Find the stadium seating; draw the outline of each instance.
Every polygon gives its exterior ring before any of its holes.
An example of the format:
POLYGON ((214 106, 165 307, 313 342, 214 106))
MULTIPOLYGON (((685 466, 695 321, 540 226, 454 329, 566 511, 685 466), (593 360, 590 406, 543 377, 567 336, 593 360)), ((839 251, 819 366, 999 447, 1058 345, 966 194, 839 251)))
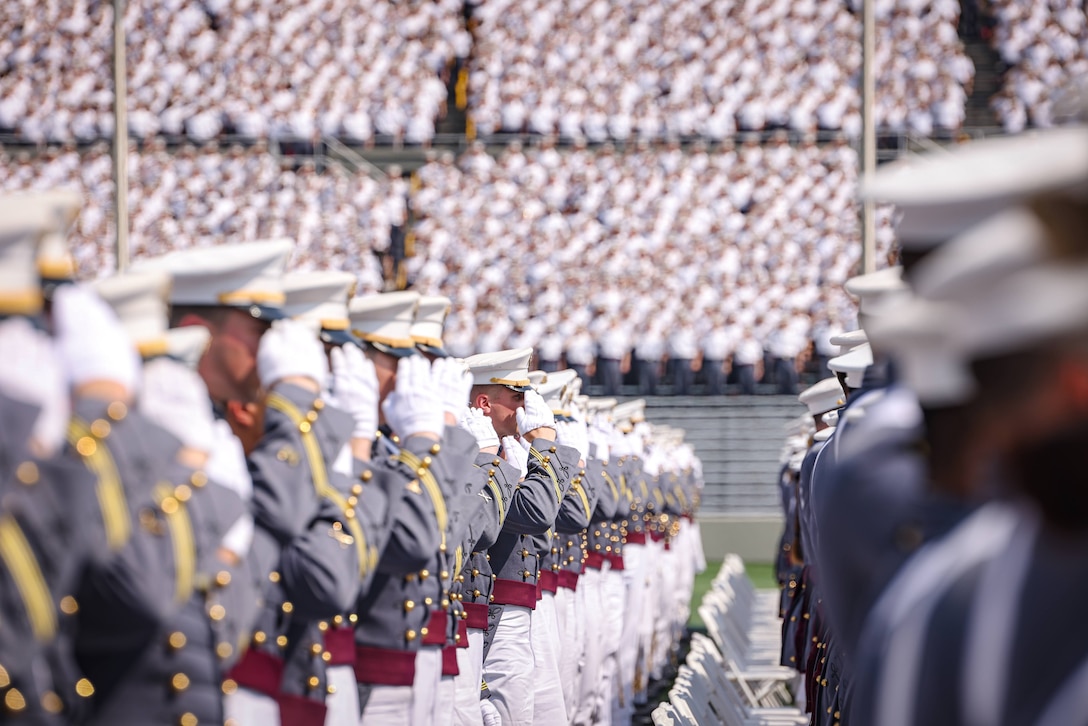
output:
POLYGON ((1088 75, 1088 26, 1083 3, 1076 0, 1050 0, 1043 2, 1028 0, 994 0, 987 5, 994 21, 992 43, 1008 67, 1003 88, 991 101, 991 106, 1007 132, 1018 132, 1028 126, 1047 127, 1055 124, 1054 111, 1055 96, 1070 80, 1088 75))
MULTIPOLYGON (((470 109, 479 134, 528 131, 590 140, 700 136, 719 140, 740 131, 780 127, 809 132, 819 128, 842 130, 852 137, 861 133, 860 103, 856 82, 861 62, 859 0, 850 4, 826 0, 757 0, 717 3, 688 0, 490 0, 476 9, 470 81, 470 109)), ((930 136, 936 129, 956 129, 963 123, 967 87, 975 72, 955 31, 960 7, 956 0, 885 0, 877 5, 877 124, 882 128, 930 136)))
MULTIPOLYGON (((318 134, 368 141, 379 135, 420 143, 434 136, 434 123, 444 107, 448 90, 440 76, 456 56, 468 54, 470 40, 461 20, 462 0, 442 0, 414 3, 385 0, 304 0, 288 3, 271 0, 169 0, 153 3, 128 3, 126 14, 129 126, 134 136, 184 135, 202 143, 226 132, 249 138, 312 138, 318 134)), ((35 141, 91 140, 112 135, 111 32, 112 4, 104 2, 41 3, 34 0, 17 0, 0 18, 0 127, 35 141)))
POLYGON ((795 707, 789 686, 796 678, 796 671, 777 665, 781 626, 775 615, 777 611, 777 593, 756 591, 745 573, 743 561, 735 555, 728 555, 698 609, 711 637, 692 634, 691 648, 669 693, 669 700, 655 708, 652 717, 655 726, 689 726, 720 723, 726 726, 800 726, 809 722, 808 717, 795 707))

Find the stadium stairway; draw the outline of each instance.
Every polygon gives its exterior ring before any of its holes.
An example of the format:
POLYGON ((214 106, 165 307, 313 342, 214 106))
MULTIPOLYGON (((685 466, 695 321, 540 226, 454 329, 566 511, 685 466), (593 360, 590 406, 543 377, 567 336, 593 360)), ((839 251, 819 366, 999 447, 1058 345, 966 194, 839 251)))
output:
POLYGON ((990 98, 1001 89, 1003 76, 1003 64, 998 53, 984 40, 977 38, 965 41, 965 49, 975 66, 975 74, 973 90, 966 103, 965 127, 992 127, 1000 125, 989 106, 990 98))
POLYGON ((690 442, 703 463, 705 486, 701 511, 739 515, 777 515, 781 508, 777 484, 780 454, 784 438, 784 424, 804 411, 795 397, 772 395, 756 396, 702 397, 647 397, 646 418, 651 423, 679 427, 686 431, 686 441, 690 442))

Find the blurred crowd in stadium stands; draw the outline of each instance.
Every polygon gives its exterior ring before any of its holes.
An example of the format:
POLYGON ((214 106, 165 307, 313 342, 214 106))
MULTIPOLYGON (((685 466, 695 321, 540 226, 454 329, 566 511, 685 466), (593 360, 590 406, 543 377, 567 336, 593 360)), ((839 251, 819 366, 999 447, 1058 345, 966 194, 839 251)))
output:
MULTIPOLYGON (((185 148, 170 154, 156 141, 130 154, 131 245, 135 256, 224 240, 288 236, 299 241, 293 264, 300 269, 329 267, 359 271, 360 291, 380 289, 390 245, 406 223, 409 203, 415 220, 410 233, 415 249, 406 271, 416 290, 449 295, 456 303, 446 333, 448 348, 458 356, 522 345, 536 346, 545 365, 563 360, 584 371, 641 371, 649 393, 659 360, 669 359, 680 391, 691 386, 690 372, 706 359, 705 374, 737 353, 756 374, 765 355, 786 390, 811 341, 853 324, 840 286, 857 264, 859 233, 853 191, 858 167, 855 151, 842 140, 821 147, 809 139, 794 147, 780 137, 764 147, 750 139, 735 149, 730 141, 716 147, 638 144, 624 154, 604 148, 559 150, 549 141, 525 151, 516 143, 495 159, 478 144, 457 160, 447 151, 420 168, 413 190, 397 175, 382 183, 335 166, 319 174, 309 163, 285 168, 260 148, 185 148)), ((0 156, 0 189, 78 186, 89 196, 72 241, 83 275, 106 272, 112 265, 110 160, 102 144, 81 154, 71 147, 32 158, 24 152, 0 156)), ((881 210, 878 232, 881 254, 895 239, 890 210, 881 210)))
MULTIPOLYGON (((488 0, 473 15, 479 18, 471 60, 470 95, 474 121, 482 133, 525 130, 593 140, 693 136, 721 139, 743 129, 788 128, 798 131, 839 130, 856 137, 861 131, 860 99, 854 82, 861 65, 860 22, 847 3, 812 0, 760 0, 732 3, 705 3, 688 0, 575 0, 488 0)), ((879 101, 876 121, 881 128, 931 135, 935 129, 954 130, 963 124, 965 99, 975 71, 956 33, 959 0, 878 0, 877 58, 879 101)))
MULTIPOLYGON (((417 144, 429 140, 448 96, 443 76, 455 57, 468 55, 471 39, 462 21, 462 0, 407 2, 340 0, 303 0, 287 3, 271 0, 165 0, 153 3, 129 2, 126 12, 130 129, 139 138, 163 134, 208 141, 226 132, 249 137, 314 137, 316 133, 365 141, 380 133, 417 144)), ((75 0, 69 3, 19 0, 0 19, 0 126, 35 140, 95 139, 112 134, 111 46, 112 4, 98 0, 75 0)))
POLYGON ((1088 74, 1088 27, 1083 0, 990 0, 988 6, 994 20, 992 42, 1004 62, 1009 65, 1003 90, 992 99, 991 106, 1006 130, 1013 133, 1021 131, 1029 125, 1045 127, 1052 125, 1053 91, 1066 85, 1070 79, 1088 74))
MULTIPOLYGON (((732 377, 747 391, 762 369, 786 391, 805 357, 829 355, 828 334, 853 324, 839 290, 857 262, 859 232, 853 196, 857 157, 845 140, 858 132, 859 0, 752 0, 727 4, 682 0, 511 0, 418 2, 309 0, 284 5, 270 0, 169 0, 127 6, 130 129, 142 141, 130 155, 133 255, 237 239, 285 236, 298 240, 294 268, 338 267, 358 272, 360 291, 380 289, 415 245, 403 273, 423 292, 442 292, 457 301, 448 326, 449 348, 459 355, 520 345, 536 345, 545 366, 564 361, 612 389, 621 375, 651 393, 663 360, 676 391, 688 390, 695 368, 712 393, 732 359, 732 377), (367 143, 380 136, 417 144, 430 140, 446 105, 449 74, 465 66, 469 112, 477 132, 529 131, 546 139, 525 149, 515 142, 496 159, 477 146, 458 158, 434 152, 411 185, 397 173, 380 182, 338 166, 282 165, 259 139, 334 136, 367 143), (248 146, 204 144, 223 135, 247 137, 248 146), (842 133, 822 147, 810 139, 816 129, 842 133), (763 146, 744 132, 777 130, 763 146), (199 142, 167 151, 163 137, 199 142), (549 138, 553 133, 580 142, 558 149, 549 138), (684 150, 668 138, 706 138, 684 150)), ((19 0, 20 10, 0 17, 0 130, 34 142, 88 142, 111 135, 110 4, 97 0, 66 3, 19 0)), ((878 125, 929 136, 959 128, 975 71, 957 35, 957 0, 878 0, 878 125)), ((1050 123, 1050 88, 1087 67, 1088 26, 1078 0, 991 0, 988 37, 1009 67, 1005 86, 991 104, 1009 130, 1050 123)), ((112 268, 111 167, 105 144, 66 144, 33 156, 18 150, 0 154, 0 189, 77 186, 88 198, 73 238, 85 276, 112 268)), ((880 254, 894 242, 892 211, 880 209, 877 226, 880 254)))
MULTIPOLYGON (((496 0, 466 4, 459 0, 417 2, 317 0, 283 3, 272 0, 169 0, 127 4, 130 128, 136 137, 184 135, 200 143, 228 133, 251 138, 312 138, 319 135, 370 143, 376 137, 427 144, 446 109, 448 75, 463 62, 469 70, 469 112, 479 132, 526 131, 592 140, 700 136, 718 141, 739 131, 787 128, 800 132, 827 129, 858 135, 861 124, 856 78, 860 67, 858 0, 753 0, 731 3, 667 0, 496 0)), ((0 128, 36 141, 93 140, 111 135, 111 4, 100 0, 74 0, 70 3, 16 0, 17 7, 0 18, 0 128)), ((957 34, 958 0, 877 0, 878 127, 927 135, 947 133, 961 127, 975 71, 957 34)), ((1050 124, 1050 89, 1088 68, 1088 29, 1081 0, 991 0, 992 42, 1010 68, 1004 89, 991 101, 997 117, 1011 130, 1050 124)))

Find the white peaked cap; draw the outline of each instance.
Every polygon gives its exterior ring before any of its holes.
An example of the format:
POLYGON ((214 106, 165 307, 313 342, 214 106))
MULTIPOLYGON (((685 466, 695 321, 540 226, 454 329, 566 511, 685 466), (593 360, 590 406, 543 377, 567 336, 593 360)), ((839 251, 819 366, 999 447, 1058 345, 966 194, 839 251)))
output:
POLYGON ((473 378, 473 385, 501 385, 520 391, 531 390, 528 365, 533 353, 533 348, 521 348, 474 355, 464 360, 473 378))
POLYGON ((897 266, 850 278, 844 285, 845 291, 858 301, 859 311, 862 315, 871 316, 882 314, 908 297, 911 291, 902 278, 902 267, 897 266))
POLYGON ((446 318, 451 308, 451 302, 449 298, 442 296, 421 296, 410 331, 410 336, 415 343, 437 350, 443 350, 443 329, 446 318))
POLYGON ((43 279, 61 280, 74 278, 77 271, 67 239, 68 234, 83 205, 82 193, 72 190, 57 189, 42 193, 43 200, 49 206, 50 216, 50 224, 40 243, 37 260, 39 273, 43 279))
POLYGON ((565 392, 573 381, 578 378, 577 372, 571 369, 565 369, 547 374, 546 380, 536 387, 537 391, 554 410, 559 410, 564 408, 566 404, 564 397, 565 392))
POLYGON ((49 228, 51 216, 51 205, 44 195, 30 194, 0 195, 0 315, 30 315, 39 312, 42 306, 42 294, 36 260, 39 241, 49 228))
POLYGON ((845 374, 847 387, 854 389, 862 388, 865 370, 873 364, 872 350, 869 344, 862 344, 848 353, 831 359, 828 363, 829 369, 836 373, 845 374))
POLYGON ((171 276, 163 270, 125 273, 96 281, 93 285, 94 290, 114 311, 132 342, 143 357, 152 357, 169 353, 166 333, 168 328, 171 276))
POLYGON ((1088 195, 1088 127, 1076 126, 965 143, 951 149, 919 156, 913 156, 883 165, 871 177, 861 180, 861 198, 896 204, 903 215, 897 231, 900 243, 905 249, 925 250, 940 244, 1005 208, 1036 196, 1058 193, 1081 197, 1088 195))
POLYGON ((164 271, 170 273, 174 279, 170 302, 176 306, 199 306, 232 307, 246 310, 254 317, 264 319, 278 319, 284 317, 282 310, 285 300, 283 281, 285 265, 295 245, 290 239, 273 240, 178 250, 158 257, 135 260, 131 271, 164 271))
POLYGON ((837 378, 831 377, 822 380, 801 392, 799 396, 799 401, 808 408, 810 414, 817 415, 842 407, 846 403, 845 394, 841 385, 837 378))
POLYGON ((920 404, 927 407, 941 407, 965 403, 974 394, 976 387, 960 341, 956 339, 956 331, 965 325, 964 313, 958 306, 915 298, 894 316, 885 316, 874 322, 872 329, 873 340, 879 347, 894 359, 900 380, 915 393, 920 404))
POLYGON ((400 291, 357 297, 349 301, 348 307, 352 333, 364 341, 385 352, 395 355, 406 355, 414 352, 414 342, 411 337, 410 331, 420 295, 413 291, 400 291))
POLYGON ((1082 259, 1065 259, 1052 248, 1047 228, 1029 210, 1013 209, 982 224, 947 244, 919 266, 918 288, 931 300, 954 306, 956 310, 941 321, 946 334, 963 356, 972 359, 1023 350, 1045 339, 1088 328, 1088 264, 1082 259))
POLYGON ((857 329, 832 336, 829 340, 830 343, 839 347, 839 355, 844 354, 868 341, 868 337, 866 331, 862 329, 857 329))
POLYGON ((284 312, 287 316, 310 325, 325 342, 340 344, 355 342, 351 336, 348 309, 348 300, 353 293, 356 282, 355 276, 350 273, 337 271, 290 272, 283 277, 285 297, 284 312))

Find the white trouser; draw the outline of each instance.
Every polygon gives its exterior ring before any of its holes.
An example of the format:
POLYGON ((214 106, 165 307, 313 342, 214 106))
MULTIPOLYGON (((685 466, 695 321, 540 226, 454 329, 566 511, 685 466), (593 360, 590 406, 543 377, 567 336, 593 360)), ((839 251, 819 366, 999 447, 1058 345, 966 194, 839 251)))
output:
POLYGON ((534 661, 531 639, 531 609, 522 606, 504 605, 487 657, 483 665, 483 680, 488 684, 492 703, 499 712, 504 726, 526 726, 533 721, 534 661))
POLYGON ((456 691, 455 676, 449 675, 442 675, 439 684, 435 701, 435 709, 432 722, 435 726, 454 726, 454 713, 456 697, 456 691))
POLYGON ((457 649, 457 657, 459 673, 455 678, 455 690, 454 723, 458 726, 481 726, 482 720, 480 705, 483 646, 484 640, 484 631, 471 627, 468 631, 468 648, 457 649))
POLYGON ((559 650, 554 593, 544 591, 531 618, 531 636, 534 659, 534 697, 533 720, 534 724, 562 724, 566 719, 566 711, 559 671, 559 650))
POLYGON ((617 698, 617 675, 618 663, 617 658, 623 631, 624 611, 624 584, 622 571, 612 570, 607 562, 602 571, 602 633, 603 655, 597 695, 596 716, 596 723, 605 726, 611 723, 613 703, 617 698))
POLYGON ((330 692, 326 697, 326 713, 325 726, 354 726, 359 723, 360 715, 357 684, 354 669, 351 665, 336 665, 327 667, 326 676, 327 684, 330 688, 330 692))
POLYGON ((437 695, 441 678, 442 662, 442 647, 435 645, 423 645, 417 653, 415 663, 415 673, 412 687, 411 722, 412 726, 433 726, 437 705, 437 695))
POLYGON ((279 707, 276 700, 262 693, 245 688, 240 687, 233 693, 224 697, 224 720, 234 720, 239 726, 259 726, 263 724, 269 724, 276 726, 280 723, 279 707))
POLYGON ((411 726, 412 686, 396 686, 359 684, 361 713, 360 726, 411 726))
POLYGON ((626 545, 623 550, 624 564, 622 575, 624 590, 623 626, 617 656, 617 707, 613 712, 613 724, 629 723, 634 713, 634 700, 637 664, 640 646, 639 631, 642 620, 642 612, 645 577, 645 547, 641 545, 626 545))
POLYGON ((677 578, 675 553, 672 549, 664 550, 663 543, 660 552, 658 574, 659 589, 657 593, 657 611, 655 615, 654 639, 657 645, 655 664, 651 676, 656 679, 661 678, 667 665, 675 644, 674 637, 675 618, 673 594, 677 585, 677 578))
POLYGON ((584 647, 583 666, 579 679, 579 692, 577 708, 571 721, 579 726, 587 726, 594 723, 594 712, 603 651, 602 634, 603 620, 606 614, 603 610, 601 593, 602 575, 601 571, 593 568, 587 568, 579 579, 578 592, 582 597, 582 608, 584 627, 584 647))
POLYGON ((555 603, 559 627, 558 640, 560 649, 559 672, 568 722, 571 720, 578 703, 578 680, 584 652, 584 625, 579 616, 578 599, 577 591, 561 587, 555 594, 555 603))

